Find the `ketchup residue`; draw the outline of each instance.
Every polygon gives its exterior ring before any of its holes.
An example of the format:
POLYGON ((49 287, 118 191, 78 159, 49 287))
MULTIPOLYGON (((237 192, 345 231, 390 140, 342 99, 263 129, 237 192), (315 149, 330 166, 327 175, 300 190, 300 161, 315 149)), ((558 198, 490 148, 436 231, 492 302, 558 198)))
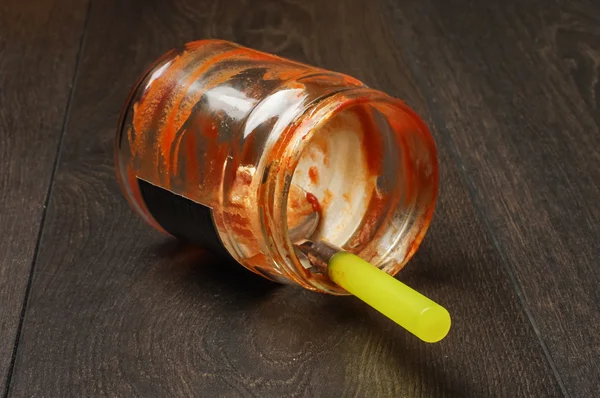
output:
POLYGON ((384 206, 386 203, 386 197, 378 192, 375 192, 368 205, 367 210, 358 233, 349 243, 351 247, 359 247, 365 244, 372 239, 376 232, 384 212, 384 206))
POLYGON ((318 184, 319 180, 319 176, 317 168, 314 166, 313 166, 309 168, 309 170, 308 174, 310 179, 313 184, 318 184))
POLYGON ((355 113, 359 120, 364 133, 362 148, 366 158, 366 164, 370 172, 374 175, 379 175, 383 158, 382 152, 383 148, 382 138, 376 129, 376 127, 372 115, 360 106, 355 112, 355 113))
POLYGON ((322 209, 320 204, 316 196, 311 193, 306 193, 306 199, 311 205, 314 211, 318 213, 320 217, 322 214, 322 209))

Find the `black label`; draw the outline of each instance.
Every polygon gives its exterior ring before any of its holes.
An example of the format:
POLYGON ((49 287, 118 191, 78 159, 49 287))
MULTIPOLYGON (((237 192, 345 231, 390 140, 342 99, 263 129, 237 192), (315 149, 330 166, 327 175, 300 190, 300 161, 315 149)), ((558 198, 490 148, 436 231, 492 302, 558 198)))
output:
POLYGON ((212 216, 212 210, 208 207, 195 202, 138 178, 138 182, 143 200, 150 213, 159 225, 169 233, 174 236, 198 246, 228 257, 231 257, 223 245, 218 235, 212 216))

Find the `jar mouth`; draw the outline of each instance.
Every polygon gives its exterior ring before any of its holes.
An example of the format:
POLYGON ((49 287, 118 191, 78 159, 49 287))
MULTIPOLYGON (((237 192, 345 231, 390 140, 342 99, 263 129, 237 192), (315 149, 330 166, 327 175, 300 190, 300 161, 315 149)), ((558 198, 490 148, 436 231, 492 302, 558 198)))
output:
POLYGON ((272 148, 269 155, 270 162, 264 171, 259 198, 264 236, 275 264, 290 279, 308 289, 335 294, 348 294, 324 275, 311 272, 290 238, 288 224, 290 208, 290 193, 296 185, 316 198, 322 210, 320 225, 309 239, 321 239, 354 253, 392 275, 398 272, 415 252, 423 238, 432 218, 438 187, 437 159, 435 145, 428 129, 418 116, 402 102, 378 91, 366 88, 355 88, 331 95, 315 102, 284 131, 272 148))

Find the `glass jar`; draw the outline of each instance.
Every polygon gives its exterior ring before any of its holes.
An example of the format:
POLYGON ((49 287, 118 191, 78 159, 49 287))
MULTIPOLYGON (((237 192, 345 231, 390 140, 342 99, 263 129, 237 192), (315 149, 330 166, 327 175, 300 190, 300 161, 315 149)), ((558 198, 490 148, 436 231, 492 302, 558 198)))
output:
POLYGON ((435 145, 427 128, 419 117, 403 103, 346 75, 328 71, 243 47, 226 41, 205 40, 190 43, 169 52, 156 61, 135 85, 123 110, 115 142, 117 175, 125 195, 136 212, 157 229, 228 255, 250 270, 275 281, 296 283, 308 289, 336 294, 346 294, 326 276, 306 267, 289 234, 291 224, 314 211, 318 211, 322 219, 310 239, 326 241, 357 255, 390 274, 396 274, 416 251, 430 223, 437 194, 438 174, 435 145))

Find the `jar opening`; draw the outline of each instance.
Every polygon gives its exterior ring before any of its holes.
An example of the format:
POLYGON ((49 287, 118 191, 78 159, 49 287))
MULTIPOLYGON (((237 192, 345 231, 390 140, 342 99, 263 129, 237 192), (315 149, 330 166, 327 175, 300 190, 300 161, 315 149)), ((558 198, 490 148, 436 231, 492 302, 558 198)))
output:
POLYGON ((290 220, 296 218, 299 208, 305 213, 306 204, 298 208, 297 187, 310 195, 311 202, 317 202, 316 210, 320 212, 320 223, 309 239, 323 240, 356 254, 392 275, 400 270, 416 250, 421 241, 430 222, 437 193, 438 180, 435 147, 427 128, 415 114, 400 101, 369 89, 357 89, 337 94, 320 101, 307 111, 282 137, 273 150, 277 164, 272 180, 272 206, 265 206, 267 216, 273 208, 272 218, 266 216, 265 223, 269 225, 273 246, 280 255, 273 258, 282 262, 281 267, 288 270, 291 278, 305 287, 342 295, 343 290, 331 282, 326 276, 312 273, 308 264, 299 252, 295 251, 289 235, 290 220))

